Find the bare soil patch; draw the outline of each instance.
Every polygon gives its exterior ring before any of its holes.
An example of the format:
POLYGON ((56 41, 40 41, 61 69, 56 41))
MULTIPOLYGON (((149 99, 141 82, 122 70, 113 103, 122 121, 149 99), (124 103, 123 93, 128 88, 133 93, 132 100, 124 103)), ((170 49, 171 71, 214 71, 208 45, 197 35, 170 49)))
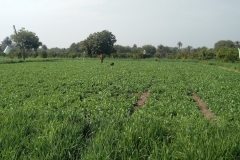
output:
POLYGON ((218 68, 226 70, 231 71, 238 73, 240 73, 240 71, 227 68, 223 67, 218 67, 218 68))
POLYGON ((200 111, 201 111, 205 118, 211 120, 216 119, 216 117, 208 108, 206 103, 194 93, 192 93, 192 97, 195 101, 196 102, 198 103, 200 111))
POLYGON ((150 90, 147 91, 143 93, 142 93, 140 97, 142 98, 140 99, 136 102, 136 106, 135 104, 134 109, 136 109, 144 105, 147 100, 150 93, 150 90))

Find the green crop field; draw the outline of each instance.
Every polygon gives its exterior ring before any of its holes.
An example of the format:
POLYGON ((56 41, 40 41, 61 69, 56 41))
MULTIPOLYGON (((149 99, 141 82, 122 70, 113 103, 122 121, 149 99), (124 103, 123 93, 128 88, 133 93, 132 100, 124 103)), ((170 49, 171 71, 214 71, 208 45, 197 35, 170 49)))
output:
POLYGON ((63 60, 59 59, 54 61, 13 63, 0 63, 0 159, 6 160, 15 159, 73 159, 96 160, 117 160, 134 159, 138 160, 151 159, 155 160, 164 159, 187 159, 191 160, 224 159, 240 159, 240 73, 229 71, 207 63, 168 61, 140 60, 126 60, 106 59, 102 64, 96 59, 87 59, 83 60, 77 59, 63 60), (208 108, 217 117, 211 120, 207 119, 200 111, 198 104, 191 98, 193 92, 206 103, 208 108), (136 109, 137 101, 141 98, 141 94, 148 91, 150 93, 144 105, 136 109), (115 64, 112 68, 109 65, 113 60, 115 64))

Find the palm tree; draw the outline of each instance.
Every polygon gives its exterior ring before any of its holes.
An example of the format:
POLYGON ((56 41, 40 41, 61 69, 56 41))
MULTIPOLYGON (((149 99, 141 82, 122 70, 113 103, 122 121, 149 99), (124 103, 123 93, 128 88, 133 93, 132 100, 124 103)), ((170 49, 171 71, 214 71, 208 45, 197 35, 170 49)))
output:
POLYGON ((182 47, 182 43, 180 41, 176 44, 178 45, 178 49, 180 49, 182 47))
POLYGON ((189 53, 191 52, 192 46, 187 46, 189 53))

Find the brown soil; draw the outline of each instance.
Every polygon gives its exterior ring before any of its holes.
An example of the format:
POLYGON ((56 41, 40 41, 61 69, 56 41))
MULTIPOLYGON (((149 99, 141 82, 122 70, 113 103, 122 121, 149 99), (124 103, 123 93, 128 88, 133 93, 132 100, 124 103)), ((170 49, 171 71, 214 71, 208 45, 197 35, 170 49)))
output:
POLYGON ((205 117, 207 119, 211 120, 216 118, 216 117, 208 108, 205 102, 201 99, 195 94, 193 92, 192 97, 197 103, 198 103, 199 107, 200 110, 205 117))
POLYGON ((139 99, 134 107, 136 109, 144 105, 148 98, 150 91, 150 90, 147 91, 141 94, 141 99, 139 99))
POLYGON ((218 67, 218 68, 226 70, 231 71, 238 73, 240 73, 238 70, 235 70, 223 67, 218 67))

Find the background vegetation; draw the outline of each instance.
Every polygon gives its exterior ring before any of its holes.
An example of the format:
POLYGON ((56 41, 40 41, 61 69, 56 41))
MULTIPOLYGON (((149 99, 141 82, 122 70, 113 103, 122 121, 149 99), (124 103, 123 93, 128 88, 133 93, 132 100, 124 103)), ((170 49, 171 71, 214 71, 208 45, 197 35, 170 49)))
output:
POLYGON ((239 61, 238 49, 239 47, 239 41, 234 42, 230 40, 219 40, 214 44, 214 48, 200 47, 194 48, 190 46, 183 47, 183 43, 179 41, 176 44, 176 46, 165 46, 161 44, 156 47, 152 45, 148 44, 138 47, 135 43, 132 47, 130 46, 124 46, 116 44, 117 40, 113 33, 106 30, 99 32, 94 33, 89 35, 86 39, 76 43, 72 43, 68 48, 48 48, 46 45, 39 41, 39 39, 35 33, 26 30, 22 28, 15 34, 11 35, 11 38, 7 37, 1 42, 0 52, 0 56, 12 58, 16 57, 24 59, 30 57, 34 58, 38 57, 45 58, 83 58, 90 57, 95 58, 100 56, 98 55, 103 55, 104 57, 121 58, 141 59, 154 57, 155 60, 159 60, 160 58, 177 59, 191 59, 206 60, 215 59, 219 60, 223 62, 234 62, 239 61), (13 50, 8 54, 2 53, 8 44, 13 50))

